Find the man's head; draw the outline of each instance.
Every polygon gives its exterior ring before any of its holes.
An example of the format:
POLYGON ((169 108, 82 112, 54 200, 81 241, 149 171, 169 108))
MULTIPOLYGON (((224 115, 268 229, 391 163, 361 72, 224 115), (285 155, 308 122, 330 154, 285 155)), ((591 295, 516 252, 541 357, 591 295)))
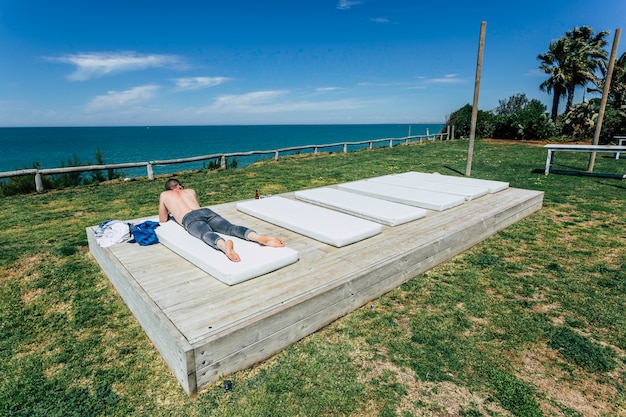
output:
POLYGON ((176 179, 172 178, 173 179, 169 179, 165 184, 165 189, 168 190, 173 190, 179 187, 180 185, 180 188, 183 188, 181 183, 176 179))

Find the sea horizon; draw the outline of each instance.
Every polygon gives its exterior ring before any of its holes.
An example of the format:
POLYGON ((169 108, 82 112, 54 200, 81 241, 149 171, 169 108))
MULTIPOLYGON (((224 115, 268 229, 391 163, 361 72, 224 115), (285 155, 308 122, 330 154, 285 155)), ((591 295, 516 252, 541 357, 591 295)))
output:
MULTIPOLYGON (((416 123, 412 124, 388 123, 344 124, 323 124, 179 125, 95 126, 51 126, 0 127, 0 142, 3 152, 0 162, 0 172, 31 168, 35 165, 46 169, 74 165, 87 165, 95 163, 96 153, 101 152, 105 164, 130 163, 174 159, 222 153, 275 150, 297 146, 320 145, 342 142, 354 142, 381 139, 399 138, 440 133, 444 123, 416 123)), ((267 155, 237 158, 238 166, 244 166, 257 160, 270 157, 267 155)), ((146 176, 145 168, 123 169, 125 177, 146 176)), ((155 167, 156 174, 180 171, 181 166, 169 166, 155 167)), ((184 165, 184 170, 203 168, 207 161, 184 165)))

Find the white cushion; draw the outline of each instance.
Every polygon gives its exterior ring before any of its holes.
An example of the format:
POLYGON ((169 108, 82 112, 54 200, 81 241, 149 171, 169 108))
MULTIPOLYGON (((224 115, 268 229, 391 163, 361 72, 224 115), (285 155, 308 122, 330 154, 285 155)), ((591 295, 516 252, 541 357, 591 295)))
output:
POLYGON ((338 247, 344 246, 367 238, 380 233, 383 229, 380 224, 325 208, 281 197, 274 196, 266 198, 241 202, 237 203, 237 209, 245 213, 325 243, 338 247))
POLYGON ((390 175, 372 178, 368 180, 420 189, 442 193, 463 196, 466 200, 470 200, 484 196, 490 191, 485 187, 472 186, 448 182, 432 181, 432 176, 410 176, 401 174, 399 175, 390 175))
POLYGON ((354 182, 339 184, 337 189, 378 198, 433 210, 442 211, 463 204, 465 200, 464 197, 454 195, 407 187, 384 183, 366 180, 362 180, 354 182))
POLYGON ((396 176, 411 178, 419 178, 435 182, 443 183, 464 185, 468 186, 486 188, 489 193, 495 193, 503 190, 509 188, 509 183, 500 181, 488 180, 467 177, 449 176, 451 175, 432 174, 417 172, 405 172, 396 176))
POLYGON ((294 196, 298 199, 360 217, 380 223, 392 226, 404 223, 424 217, 428 213, 425 209, 358 194, 343 191, 332 188, 319 188, 307 190, 296 191, 294 196))
POLYGON ((288 247, 279 248, 263 246, 256 243, 230 236, 219 234, 222 238, 233 240, 235 250, 241 258, 241 262, 233 262, 221 251, 210 247, 201 240, 189 234, 184 228, 171 219, 156 228, 156 233, 160 242, 174 252, 224 283, 231 285, 265 274, 296 262, 299 257, 298 252, 288 247))

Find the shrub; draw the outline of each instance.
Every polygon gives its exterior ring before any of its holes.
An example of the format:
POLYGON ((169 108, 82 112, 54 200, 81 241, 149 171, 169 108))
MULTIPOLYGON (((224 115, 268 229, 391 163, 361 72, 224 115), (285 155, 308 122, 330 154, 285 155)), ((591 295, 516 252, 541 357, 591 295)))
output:
MULTIPOLYGON (((455 126, 455 136, 460 137, 469 137, 471 128, 472 105, 468 104, 449 115, 442 132, 449 126, 455 126)), ((495 117, 492 113, 480 110, 478 110, 477 115, 475 136, 480 138, 492 136, 494 128, 495 117)))
MULTIPOLYGON (((591 140, 595 134, 596 125, 598 121, 601 99, 596 98, 574 105, 562 118, 562 133, 566 135, 570 135, 577 139, 586 140, 591 140)), ((604 144, 613 142, 613 136, 623 134, 626 130, 626 104, 618 108, 608 105, 605 109, 599 143, 604 144)))
POLYGON ((555 135, 557 130, 555 124, 552 122, 547 113, 547 107, 538 100, 534 99, 529 101, 524 94, 518 94, 510 97, 508 100, 501 100, 496 112, 497 113, 494 131, 494 137, 508 139, 544 139, 555 135))

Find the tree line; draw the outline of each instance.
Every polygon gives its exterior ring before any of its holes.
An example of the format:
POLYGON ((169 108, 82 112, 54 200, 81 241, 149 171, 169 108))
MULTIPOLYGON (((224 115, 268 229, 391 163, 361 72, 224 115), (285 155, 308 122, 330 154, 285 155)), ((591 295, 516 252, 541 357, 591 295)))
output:
MULTIPOLYGON (((551 42, 548 51, 537 56, 540 63, 539 69, 549 77, 539 85, 539 89, 552 95, 552 104, 549 114, 546 106, 537 99, 529 100, 523 92, 499 101, 499 105, 494 109, 489 111, 479 110, 475 133, 477 137, 492 137, 510 139, 557 139, 586 140, 593 137, 600 107, 601 98, 586 99, 586 93, 603 93, 608 74, 609 62, 609 54, 606 49, 609 31, 602 31, 596 34, 590 26, 574 27, 560 38, 551 42), (574 105, 574 96, 577 89, 583 89, 583 100, 574 105), (564 99, 566 103, 564 111, 559 114, 559 105, 564 99)), ((626 51, 615 61, 607 101, 599 143, 612 143, 614 135, 626 134, 626 51)), ((454 125, 457 133, 462 136, 469 136, 472 110, 472 106, 468 104, 448 116, 445 127, 454 125)))

